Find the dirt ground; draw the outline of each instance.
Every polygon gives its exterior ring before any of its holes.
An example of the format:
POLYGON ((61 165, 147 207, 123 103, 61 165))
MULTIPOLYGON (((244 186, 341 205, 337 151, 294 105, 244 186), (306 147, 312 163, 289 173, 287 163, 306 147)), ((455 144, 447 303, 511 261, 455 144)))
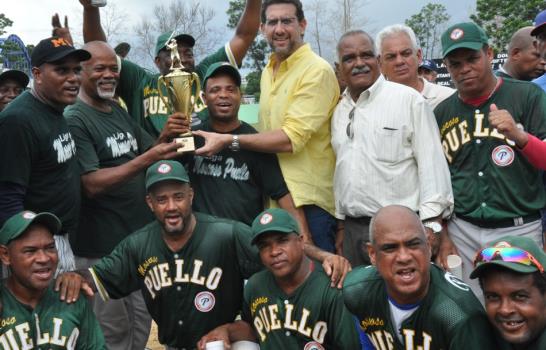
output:
POLYGON ((155 322, 152 322, 152 326, 149 339, 147 344, 147 348, 151 350, 164 350, 164 347, 159 343, 157 335, 157 326, 155 322))

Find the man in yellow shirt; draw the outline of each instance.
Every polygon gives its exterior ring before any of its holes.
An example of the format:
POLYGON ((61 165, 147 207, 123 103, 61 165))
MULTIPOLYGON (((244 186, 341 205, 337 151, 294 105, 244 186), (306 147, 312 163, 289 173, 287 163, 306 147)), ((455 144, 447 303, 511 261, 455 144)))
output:
POLYGON ((339 96, 339 90, 334 72, 328 63, 313 52, 308 44, 303 43, 303 34, 307 25, 300 0, 267 0, 263 2, 261 16, 261 29, 273 51, 270 60, 262 74, 261 81, 260 120, 260 133, 248 135, 215 134, 199 131, 194 133, 205 138, 205 146, 195 152, 199 155, 213 155, 226 147, 278 154, 279 161, 283 175, 296 205, 304 210, 313 241, 319 247, 328 251, 335 251, 335 240, 336 222, 334 217, 333 176, 335 165, 335 158, 330 142, 330 120, 339 96))

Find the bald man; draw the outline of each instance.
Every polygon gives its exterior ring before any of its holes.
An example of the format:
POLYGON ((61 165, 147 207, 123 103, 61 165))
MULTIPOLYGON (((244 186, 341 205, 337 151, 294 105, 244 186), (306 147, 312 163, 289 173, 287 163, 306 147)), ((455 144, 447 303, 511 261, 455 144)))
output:
POLYGON ((541 56, 538 50, 536 40, 530 33, 535 27, 529 26, 520 29, 514 33, 508 47, 508 58, 504 65, 499 70, 494 73, 498 76, 519 80, 530 81, 543 75, 546 61, 541 56))
MULTIPOLYGON (((65 110, 68 125, 75 141, 77 158, 83 191, 79 226, 76 234, 70 236, 71 244, 76 256, 76 268, 85 269, 102 257, 110 253, 117 244, 131 233, 151 222, 154 218, 145 201, 144 170, 157 160, 173 158, 176 154, 177 144, 158 143, 154 147, 153 140, 129 115, 125 110, 112 100, 119 78, 119 67, 115 52, 107 43, 96 41, 87 43, 84 47, 92 54, 91 59, 82 64, 81 87, 76 103, 65 110)), ((99 298, 95 298, 93 307, 104 333, 108 349, 143 349, 147 341, 151 322, 140 292, 136 292, 126 298, 105 303, 99 298)))
POLYGON ((430 263, 431 252, 421 220, 410 208, 393 205, 381 208, 373 218, 370 227, 370 240, 368 250, 373 267, 357 267, 347 275, 343 288, 343 293, 346 306, 357 318, 362 333, 368 336, 376 349, 474 349, 479 350, 494 349, 494 340, 485 335, 493 334, 481 305, 468 286, 449 273, 430 263))

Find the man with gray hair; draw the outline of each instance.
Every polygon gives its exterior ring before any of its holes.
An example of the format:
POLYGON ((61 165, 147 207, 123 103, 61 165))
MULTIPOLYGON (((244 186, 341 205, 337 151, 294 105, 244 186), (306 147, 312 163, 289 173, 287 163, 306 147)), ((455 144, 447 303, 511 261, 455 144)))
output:
POLYGON ((535 28, 532 26, 528 26, 520 29, 514 33, 508 46, 508 58, 504 65, 495 72, 497 76, 519 80, 530 81, 541 76, 544 72, 545 59, 540 56, 535 38, 531 35, 531 31, 535 28))
POLYGON ((414 89, 387 81, 381 74, 372 38, 364 31, 356 30, 345 33, 340 39, 337 48, 341 78, 348 84, 335 111, 332 121, 332 144, 336 157, 334 185, 336 217, 344 222, 343 254, 354 265, 370 264, 365 245, 368 240, 368 227, 372 216, 382 207, 392 204, 402 204, 417 212, 427 228, 429 239, 434 240, 434 235, 441 232, 441 220, 452 212, 453 198, 447 165, 438 137, 439 133, 432 111, 423 98, 414 89))
POLYGON ((376 47, 380 57, 381 70, 387 80, 399 83, 413 88, 419 92, 433 109, 442 101, 448 97, 455 91, 451 88, 431 83, 418 75, 418 69, 422 59, 422 52, 417 43, 415 34, 411 28, 405 25, 399 24, 395 24, 382 29, 378 34, 376 40, 376 47))

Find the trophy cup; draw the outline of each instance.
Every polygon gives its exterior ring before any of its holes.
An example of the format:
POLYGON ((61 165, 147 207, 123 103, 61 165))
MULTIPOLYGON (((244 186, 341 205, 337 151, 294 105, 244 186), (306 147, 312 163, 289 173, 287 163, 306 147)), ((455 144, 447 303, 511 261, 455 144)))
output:
MULTIPOLYGON (((192 102, 192 91, 194 84, 196 85, 195 96, 199 96, 201 90, 199 76, 194 72, 190 73, 183 70, 184 68, 181 63, 180 57, 178 52, 176 39, 172 38, 165 46, 170 49, 172 64, 171 62, 170 73, 159 77, 158 82, 158 88, 160 97, 164 104, 169 109, 169 113, 180 112, 185 115, 191 126, 191 115, 194 108, 194 102, 192 102), (167 97, 163 93, 162 85, 167 92, 167 97)), ((194 139, 190 130, 174 140, 182 145, 176 152, 191 152, 195 150, 194 139)))

